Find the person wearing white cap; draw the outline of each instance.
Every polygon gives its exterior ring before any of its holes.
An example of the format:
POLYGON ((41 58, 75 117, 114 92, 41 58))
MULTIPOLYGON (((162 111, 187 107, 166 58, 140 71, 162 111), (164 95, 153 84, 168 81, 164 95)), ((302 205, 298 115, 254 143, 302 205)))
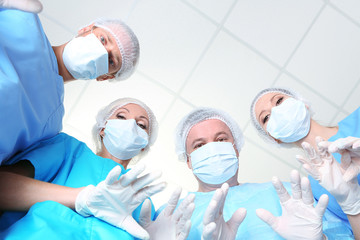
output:
POLYGON ((250 109, 251 120, 261 138, 267 142, 275 146, 286 147, 297 147, 302 148, 310 155, 308 159, 300 156, 296 157, 309 173, 309 177, 315 198, 318 199, 322 194, 326 194, 330 197, 329 202, 328 209, 348 224, 350 223, 355 235, 360 238, 359 226, 360 208, 360 161, 356 161, 356 149, 350 149, 360 136, 360 107, 335 126, 325 126, 319 123, 312 118, 313 113, 309 102, 304 99, 300 94, 290 89, 275 87, 265 89, 259 92, 253 100, 250 109), (349 150, 355 155, 351 164, 350 154, 349 150), (338 152, 343 155, 335 154, 331 157, 330 153, 338 152), (351 174, 343 174, 346 172, 351 172, 351 174), (318 148, 318 152, 314 150, 318 148))
POLYGON ((180 160, 185 162, 192 171, 198 183, 198 190, 195 194, 195 209, 191 220, 193 224, 188 238, 209 240, 222 239, 230 240, 235 239, 321 239, 344 236, 344 239, 352 239, 352 232, 338 219, 326 209, 328 197, 324 195, 313 207, 314 202, 308 178, 300 179, 299 173, 294 170, 291 174, 291 188, 289 183, 282 184, 275 176, 272 183, 238 183, 239 154, 244 144, 244 137, 238 125, 228 113, 218 109, 202 107, 193 110, 182 119, 177 126, 175 134, 176 152, 180 160), (292 189, 292 196, 287 192, 292 189))
MULTIPOLYGON (((136 164, 134 168, 127 171, 128 163, 137 156, 142 158, 156 139, 158 126, 155 116, 149 107, 139 100, 131 98, 123 98, 114 101, 100 111, 97 117, 97 122, 93 130, 94 136, 97 142, 98 150, 97 156, 83 143, 65 133, 61 133, 52 138, 37 143, 9 160, 6 166, 0 166, 0 191, 3 196, 0 200, 0 210, 5 211, 0 218, 0 238, 11 237, 15 239, 64 239, 68 234, 71 238, 98 239, 109 239, 113 238, 130 239, 134 237, 145 239, 155 236, 158 232, 155 226, 159 226, 156 222, 171 218, 174 209, 170 209, 166 215, 157 219, 152 223, 146 213, 154 212, 154 207, 148 203, 140 226, 135 220, 139 220, 140 209, 139 205, 147 198, 160 191, 167 185, 163 182, 151 185, 153 181, 160 177, 161 173, 151 173, 138 177, 145 169, 144 164, 136 164)), ((167 224, 176 232, 167 232, 169 236, 180 233, 186 237, 191 224, 187 221, 191 218, 193 197, 184 203, 182 210, 173 213, 178 217, 167 224), (182 225, 177 227, 180 219, 182 225)), ((177 191, 171 199, 172 204, 176 203, 181 191, 177 191)))
POLYGON ((112 81, 128 79, 134 71, 139 61, 139 42, 133 31, 123 22, 118 19, 98 18, 79 30, 77 35, 67 43, 52 47, 44 32, 38 14, 7 8, 18 8, 35 12, 41 11, 42 7, 40 2, 32 0, 0 0, 0 113, 0 120, 1 124, 0 131, 0 164, 18 152, 23 150, 38 141, 49 138, 60 132, 62 128, 62 120, 64 113, 63 99, 64 95, 64 83, 79 79, 95 79, 99 81, 108 80, 112 81))

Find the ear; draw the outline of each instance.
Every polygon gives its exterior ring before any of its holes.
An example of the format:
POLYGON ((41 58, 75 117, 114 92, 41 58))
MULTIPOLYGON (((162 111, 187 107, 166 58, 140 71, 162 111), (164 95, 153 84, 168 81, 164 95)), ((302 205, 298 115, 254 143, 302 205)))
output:
POLYGON ((87 32, 91 31, 94 26, 94 22, 93 24, 87 26, 83 28, 78 31, 78 35, 81 35, 87 32))
POLYGON ((113 75, 109 75, 106 74, 102 75, 96 78, 97 81, 103 81, 111 79, 113 79, 116 77, 113 75))
POLYGON ((106 128, 102 128, 99 134, 102 138, 105 136, 104 129, 106 128))
POLYGON ((186 161, 189 169, 192 169, 190 161, 189 156, 187 156, 187 161, 186 161))

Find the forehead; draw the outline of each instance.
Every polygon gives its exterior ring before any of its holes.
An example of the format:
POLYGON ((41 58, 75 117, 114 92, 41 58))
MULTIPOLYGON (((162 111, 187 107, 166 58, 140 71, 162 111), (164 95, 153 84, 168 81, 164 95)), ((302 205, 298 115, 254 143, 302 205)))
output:
POLYGON ((211 137, 217 133, 220 132, 224 132, 229 134, 232 135, 230 130, 228 126, 222 121, 218 119, 210 119, 198 123, 191 128, 188 134, 186 142, 187 141, 188 142, 198 138, 204 138, 211 137))
POLYGON ((128 103, 119 108, 116 112, 120 111, 121 110, 127 109, 128 111, 125 110, 125 112, 128 112, 135 115, 141 115, 146 117, 147 119, 148 117, 148 115, 145 109, 139 105, 134 103, 128 103))
POLYGON ((271 103, 271 99, 275 96, 277 95, 282 96, 289 96, 285 94, 280 92, 269 92, 271 93, 267 93, 260 97, 256 103, 254 109, 256 115, 257 117, 259 113, 271 103))

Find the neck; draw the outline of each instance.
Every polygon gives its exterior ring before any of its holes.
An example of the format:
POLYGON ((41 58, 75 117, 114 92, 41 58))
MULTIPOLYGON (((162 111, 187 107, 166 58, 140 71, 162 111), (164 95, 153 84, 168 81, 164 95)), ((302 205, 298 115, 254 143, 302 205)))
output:
MULTIPOLYGON (((214 191, 222 186, 223 183, 219 184, 209 184, 205 183, 200 180, 195 176, 198 181, 199 189, 198 187, 198 192, 207 192, 214 191)), ((231 187, 239 185, 239 183, 237 179, 238 174, 238 170, 235 175, 225 182, 229 184, 229 187, 231 187)))
POLYGON ((338 126, 332 127, 322 126, 312 119, 311 120, 310 129, 308 135, 304 138, 295 143, 297 146, 301 148, 302 141, 303 142, 307 142, 312 146, 315 148, 317 147, 315 139, 318 136, 322 137, 324 140, 328 140, 328 139, 336 134, 338 130, 338 126))
POLYGON ((99 153, 96 154, 101 157, 110 159, 120 164, 125 168, 123 169, 127 169, 127 167, 131 159, 129 160, 122 160, 115 157, 108 152, 104 146, 99 153))
POLYGON ((62 56, 64 48, 67 43, 66 43, 59 46, 54 46, 52 47, 56 57, 58 65, 59 73, 63 78, 64 83, 67 83, 76 80, 69 72, 65 66, 63 60, 62 56))

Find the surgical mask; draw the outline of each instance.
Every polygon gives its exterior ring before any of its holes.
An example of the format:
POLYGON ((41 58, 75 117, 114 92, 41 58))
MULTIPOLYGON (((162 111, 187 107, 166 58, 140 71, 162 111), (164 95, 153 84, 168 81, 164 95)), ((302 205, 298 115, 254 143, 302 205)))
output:
POLYGON ((194 151, 190 154, 193 173, 199 178, 202 182, 210 184, 221 184, 233 177, 238 169, 238 159, 232 143, 228 142, 210 142, 205 145, 194 151))
POLYGON ((124 160, 128 160, 136 156, 144 148, 148 145, 148 134, 135 123, 137 122, 133 119, 125 120, 113 119, 108 120, 104 131, 105 135, 103 138, 103 142, 106 148, 110 154, 119 159, 124 160))
POLYGON ((108 73, 108 52, 95 35, 92 33, 84 37, 76 37, 66 44, 63 53, 63 60, 65 65, 67 69, 70 73, 75 79, 95 79, 100 76, 108 73))
POLYGON ((309 133, 310 127, 310 114, 305 105, 302 101, 297 100, 293 98, 287 98, 283 103, 278 106, 272 108, 270 118, 267 125, 267 130, 271 136, 282 141, 282 142, 289 143, 295 142, 305 137, 309 133))

